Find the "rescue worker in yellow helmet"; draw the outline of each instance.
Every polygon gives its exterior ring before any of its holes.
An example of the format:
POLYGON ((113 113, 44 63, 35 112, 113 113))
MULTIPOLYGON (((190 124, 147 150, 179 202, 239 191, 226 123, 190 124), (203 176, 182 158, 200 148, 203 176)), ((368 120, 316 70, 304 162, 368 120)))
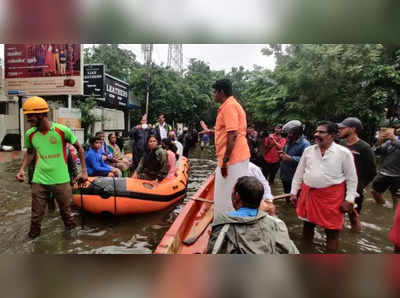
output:
POLYGON ((70 143, 78 150, 82 169, 81 173, 76 179, 81 183, 87 181, 88 178, 85 161, 84 150, 71 130, 65 126, 48 120, 49 107, 46 101, 39 97, 32 97, 27 99, 23 106, 23 111, 32 127, 25 133, 25 146, 27 149, 20 169, 16 176, 17 180, 23 182, 25 178, 25 169, 32 161, 35 157, 35 168, 32 180, 32 199, 31 226, 28 236, 33 239, 39 236, 41 231, 41 224, 45 211, 48 196, 52 192, 57 201, 62 219, 67 230, 77 227, 71 211, 70 205, 72 197, 72 192, 67 164, 66 143, 70 143))

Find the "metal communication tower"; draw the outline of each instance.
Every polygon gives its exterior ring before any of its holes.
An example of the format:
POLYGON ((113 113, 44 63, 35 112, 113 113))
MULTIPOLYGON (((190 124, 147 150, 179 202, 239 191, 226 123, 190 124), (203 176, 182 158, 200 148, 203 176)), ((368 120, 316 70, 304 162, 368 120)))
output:
POLYGON ((183 70, 183 49, 182 44, 169 44, 168 51, 168 55, 167 66, 182 74, 183 70))
POLYGON ((142 44, 141 48, 144 55, 144 60, 147 66, 148 70, 147 93, 146 91, 146 115, 148 118, 149 102, 149 98, 151 81, 152 65, 152 60, 153 44, 142 44))

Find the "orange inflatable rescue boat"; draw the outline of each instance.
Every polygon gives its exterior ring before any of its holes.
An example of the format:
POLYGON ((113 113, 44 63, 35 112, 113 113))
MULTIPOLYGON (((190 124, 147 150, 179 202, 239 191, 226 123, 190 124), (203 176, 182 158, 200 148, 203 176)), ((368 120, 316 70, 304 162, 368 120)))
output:
POLYGON ((181 156, 174 179, 165 179, 159 183, 151 181, 127 177, 118 178, 108 177, 89 177, 89 180, 83 188, 74 187, 74 191, 73 200, 76 205, 88 212, 98 214, 109 213, 115 215, 122 215, 153 212, 165 209, 181 200, 185 197, 188 180, 188 175, 189 167, 187 158, 181 156))

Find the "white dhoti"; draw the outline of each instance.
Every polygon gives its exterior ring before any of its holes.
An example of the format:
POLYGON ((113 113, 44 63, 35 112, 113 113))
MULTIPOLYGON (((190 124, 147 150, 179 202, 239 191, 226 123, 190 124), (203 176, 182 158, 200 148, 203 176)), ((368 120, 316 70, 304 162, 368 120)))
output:
POLYGON ((215 178, 214 199, 214 215, 218 212, 222 213, 231 211, 235 211, 232 205, 231 196, 233 188, 236 183, 238 178, 249 175, 249 159, 238 163, 236 163, 227 167, 228 176, 224 178, 221 173, 221 168, 217 166, 215 178))

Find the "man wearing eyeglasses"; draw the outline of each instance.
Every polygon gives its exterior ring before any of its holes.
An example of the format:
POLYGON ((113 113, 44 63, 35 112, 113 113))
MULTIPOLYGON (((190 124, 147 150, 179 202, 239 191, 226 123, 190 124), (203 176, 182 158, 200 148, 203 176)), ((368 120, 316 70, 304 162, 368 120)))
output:
POLYGON ((334 140, 338 132, 337 124, 329 121, 320 122, 314 134, 315 145, 306 148, 301 158, 292 182, 291 195, 291 200, 297 207, 297 216, 304 221, 303 230, 303 238, 306 250, 311 250, 315 227, 317 225, 324 228, 327 236, 326 245, 326 249, 328 253, 336 253, 339 246, 339 233, 343 226, 344 222, 344 212, 353 212, 355 199, 357 196, 357 177, 356 170, 352 154, 348 149, 335 143, 334 140), (299 197, 296 194, 301 190, 299 197))

